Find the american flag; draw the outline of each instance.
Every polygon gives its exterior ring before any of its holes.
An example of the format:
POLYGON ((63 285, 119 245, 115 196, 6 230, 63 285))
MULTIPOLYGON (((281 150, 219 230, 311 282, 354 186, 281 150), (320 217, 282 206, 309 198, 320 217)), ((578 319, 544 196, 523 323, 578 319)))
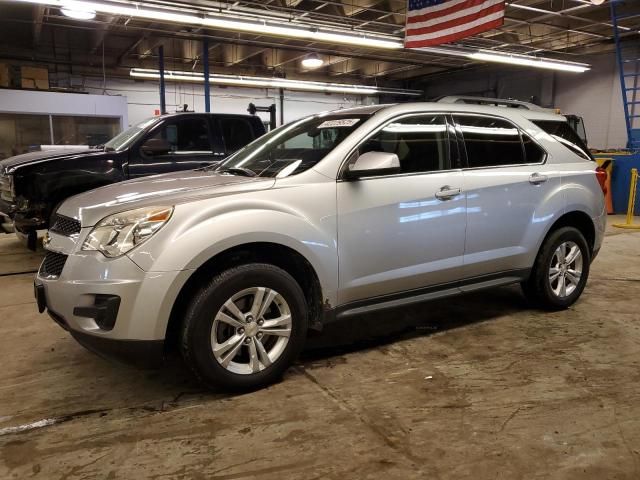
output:
POLYGON ((405 36, 405 48, 415 48, 438 45, 455 41, 502 25, 504 20, 505 0, 408 0, 405 36))

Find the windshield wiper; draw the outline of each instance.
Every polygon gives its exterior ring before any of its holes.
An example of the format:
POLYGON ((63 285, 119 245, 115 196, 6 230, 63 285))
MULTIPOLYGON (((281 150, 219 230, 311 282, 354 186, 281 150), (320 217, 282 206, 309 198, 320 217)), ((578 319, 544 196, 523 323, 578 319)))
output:
POLYGON ((240 167, 229 167, 231 168, 226 168, 219 170, 217 170, 221 173, 226 173, 245 176, 250 177, 254 177, 258 175, 253 171, 249 169, 240 167))

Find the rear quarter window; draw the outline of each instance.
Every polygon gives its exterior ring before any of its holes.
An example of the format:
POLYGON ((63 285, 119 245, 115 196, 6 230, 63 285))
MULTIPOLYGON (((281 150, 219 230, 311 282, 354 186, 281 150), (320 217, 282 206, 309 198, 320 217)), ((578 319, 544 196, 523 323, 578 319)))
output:
POLYGON ((578 135, 566 121, 542 121, 534 120, 533 123, 550 135, 556 140, 574 153, 587 160, 595 161, 587 147, 578 135))

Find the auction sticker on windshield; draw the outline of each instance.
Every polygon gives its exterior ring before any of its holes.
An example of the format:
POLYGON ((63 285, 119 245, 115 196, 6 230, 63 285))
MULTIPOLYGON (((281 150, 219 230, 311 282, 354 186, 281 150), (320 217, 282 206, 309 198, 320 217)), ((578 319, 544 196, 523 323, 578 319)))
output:
POLYGON ((325 121, 318 126, 317 129, 329 128, 351 127, 360 121, 360 119, 347 119, 329 120, 325 121))

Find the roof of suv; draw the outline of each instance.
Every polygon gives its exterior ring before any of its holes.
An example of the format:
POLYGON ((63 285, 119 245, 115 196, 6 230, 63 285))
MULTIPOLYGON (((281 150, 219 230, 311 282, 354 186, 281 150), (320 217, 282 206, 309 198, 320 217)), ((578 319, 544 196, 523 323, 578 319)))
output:
POLYGON ((214 113, 200 112, 173 112, 171 113, 166 113, 158 116, 155 118, 169 118, 191 116, 200 116, 204 115, 216 117, 228 117, 251 118, 259 118, 255 116, 248 113, 244 114, 226 113, 218 112, 214 113))
POLYGON ((457 103, 429 102, 408 102, 410 103, 392 104, 381 104, 350 108, 337 111, 329 112, 332 114, 373 114, 382 110, 393 109, 400 113, 404 110, 411 112, 425 108, 434 111, 474 113, 481 113, 502 116, 508 118, 515 116, 519 118, 523 117, 529 120, 566 121, 566 118, 561 115, 546 112, 542 110, 531 110, 498 106, 491 106, 457 103))

